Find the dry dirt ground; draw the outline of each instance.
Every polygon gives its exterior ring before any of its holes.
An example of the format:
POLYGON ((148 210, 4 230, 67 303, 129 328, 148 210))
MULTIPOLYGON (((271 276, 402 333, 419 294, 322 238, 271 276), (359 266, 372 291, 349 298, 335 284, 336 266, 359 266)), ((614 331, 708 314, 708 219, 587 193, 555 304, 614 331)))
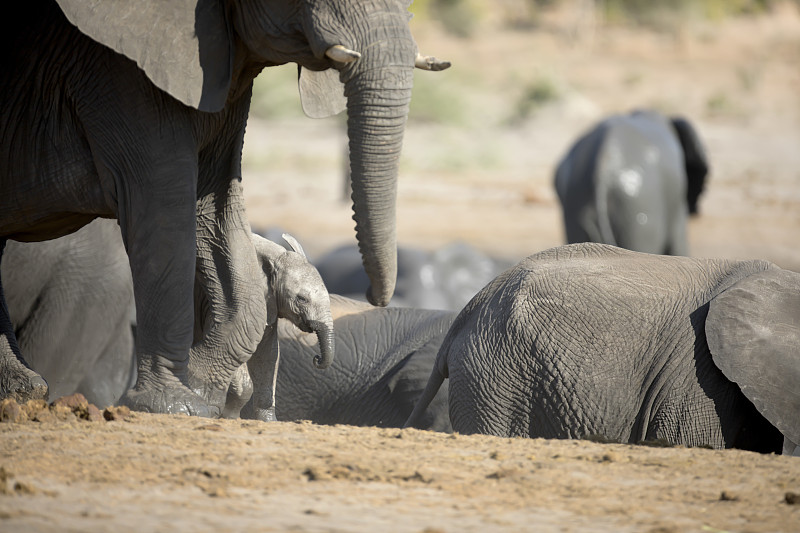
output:
POLYGON ((761 455, 742 451, 652 447, 588 442, 453 435, 411 430, 312 425, 308 423, 212 420, 173 415, 132 414, 127 420, 95 421, 37 414, 43 421, 0 424, 0 528, 4 531, 138 531, 408 531, 412 532, 489 531, 642 531, 659 532, 698 531, 797 531, 800 524, 800 459, 761 455))
MULTIPOLYGON (((44 421, 0 424, 0 531, 547 531, 800 531, 800 459, 732 451, 448 435, 408 430, 199 419, 136 413, 126 420, 88 422, 71 416, 36 416, 44 421)), ((700 216, 690 224, 692 253, 699 256, 764 258, 800 271, 800 15, 788 7, 767 17, 719 22, 687 21, 652 30, 608 27, 585 11, 567 9, 538 20, 536 29, 509 29, 509 20, 490 20, 469 39, 447 36, 435 23, 414 19, 412 26, 422 51, 454 61, 449 72, 417 74, 422 106, 415 106, 406 136, 398 201, 398 233, 401 244, 433 249, 459 239, 490 253, 514 260, 562 242, 560 215, 551 186, 553 166, 575 136, 608 113, 644 106, 686 115, 696 123, 707 146, 713 169, 700 216), (539 87, 545 96, 526 98, 528 89, 539 87)), ((312 255, 354 241, 349 206, 340 199, 345 137, 339 119, 312 122, 289 113, 269 119, 252 119, 246 139, 244 175, 250 218, 256 228, 278 226, 295 234, 312 255)))

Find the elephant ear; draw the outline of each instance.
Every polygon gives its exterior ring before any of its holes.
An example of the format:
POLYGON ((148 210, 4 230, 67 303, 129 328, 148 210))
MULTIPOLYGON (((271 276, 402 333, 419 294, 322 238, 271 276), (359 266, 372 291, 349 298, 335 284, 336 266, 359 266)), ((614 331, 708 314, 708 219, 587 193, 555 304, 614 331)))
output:
POLYGON ((302 257, 308 259, 302 247, 298 241, 291 235, 287 233, 283 233, 282 237, 289 245, 293 251, 301 255, 302 257))
POLYGON ((347 100, 344 94, 344 85, 339 78, 339 72, 335 69, 329 69, 322 71, 313 71, 299 66, 299 78, 298 82, 302 108, 305 114, 311 118, 325 118, 341 113, 346 107, 347 100))
POLYGON ((726 377, 737 384, 745 396, 752 402, 762 415, 786 437, 795 443, 800 442, 800 274, 778 268, 774 268, 743 279, 711 301, 705 327, 706 334, 713 361, 726 377))
POLYGON ((684 157, 684 163, 687 179, 687 202, 689 206, 690 213, 694 214, 698 213, 698 199, 703 190, 709 170, 709 162, 704 147, 696 130, 688 120, 680 117, 672 117, 670 121, 681 145, 684 157))
POLYGON ((214 112, 221 110, 226 102, 232 74, 233 47, 223 2, 219 0, 173 0, 167 1, 145 0, 57 0, 67 19, 87 36, 136 62, 155 85, 183 103, 201 111, 214 112))

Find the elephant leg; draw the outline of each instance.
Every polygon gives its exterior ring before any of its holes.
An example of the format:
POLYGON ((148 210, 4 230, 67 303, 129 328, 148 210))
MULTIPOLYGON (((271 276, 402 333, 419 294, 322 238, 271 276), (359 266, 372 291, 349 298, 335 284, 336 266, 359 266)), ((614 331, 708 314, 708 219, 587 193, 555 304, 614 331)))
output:
POLYGON ((243 416, 263 421, 276 421, 276 392, 277 376, 280 357, 277 328, 277 323, 273 326, 267 326, 261 342, 256 351, 247 363, 247 367, 252 381, 253 393, 251 401, 243 411, 243 416))
POLYGON ((787 437, 784 437, 784 440, 782 450, 782 455, 794 456, 795 457, 800 457, 800 445, 796 444, 787 437))
POLYGON ((688 231, 688 212, 681 212, 672 222, 669 232, 668 243, 665 252, 666 255, 689 256, 688 231))
MULTIPOLYGON (((0 279, 0 399, 8 397, 21 401, 26 401, 30 399, 48 399, 48 386, 44 379, 30 368, 23 358, 20 351, 6 303, 2 287, 2 279, 0 279)), ((0 242, 0 261, 7 241, 3 238, 0 242)))
POLYGON ((197 257, 196 276, 207 305, 201 336, 192 348, 189 381, 191 388, 213 406, 223 410, 228 389, 235 372, 256 350, 267 322, 266 295, 266 279, 253 246, 250 227, 245 215, 243 192, 239 179, 232 179, 223 195, 210 193, 197 202, 197 257))
MULTIPOLYGON (((235 373, 227 392, 226 401, 222 416, 229 419, 235 419, 242 416, 242 409, 250 402, 253 392, 253 383, 248 371, 247 364, 240 366, 235 373)), ((252 415, 247 418, 253 418, 252 415)))
POLYGON ((134 330, 127 316, 113 331, 113 335, 103 349, 99 358, 92 366, 78 386, 77 391, 83 394, 89 402, 101 408, 116 404, 135 379, 136 369, 135 361, 134 330))
POLYGON ((135 386, 126 392, 119 402, 135 410, 151 412, 179 413, 202 416, 217 417, 221 413, 188 388, 189 351, 192 343, 194 320, 193 296, 196 246, 195 239, 196 161, 170 153, 168 160, 160 159, 150 166, 159 171, 134 185, 129 180, 122 186, 122 179, 116 179, 117 185, 120 224, 130 263, 133 282, 137 321, 137 378, 135 386))

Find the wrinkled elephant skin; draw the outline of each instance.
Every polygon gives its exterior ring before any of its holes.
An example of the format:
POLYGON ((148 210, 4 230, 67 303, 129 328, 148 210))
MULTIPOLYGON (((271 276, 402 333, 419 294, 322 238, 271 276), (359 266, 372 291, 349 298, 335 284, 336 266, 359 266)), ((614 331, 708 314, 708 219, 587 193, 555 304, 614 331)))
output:
MULTIPOLYGON (((180 2, 83 2, 79 0, 44 1, 21 4, 15 15, 4 18, 3 34, 8 43, 0 86, 1 101, 8 104, 0 118, 0 251, 6 240, 37 241, 66 236, 98 217, 118 219, 131 268, 137 315, 137 383, 123 400, 137 410, 217 416, 224 405, 224 391, 203 389, 211 373, 216 383, 226 383, 259 345, 267 315, 259 266, 244 208, 240 163, 253 80, 264 67, 295 62, 313 82, 303 84, 303 100, 314 99, 316 111, 336 112, 336 103, 346 97, 357 238, 371 283, 370 300, 386 306, 394 289, 396 252, 394 214, 397 166, 418 53, 408 26, 407 2, 388 0, 188 0, 180 2), (200 341, 193 344, 193 297, 196 278, 206 297, 213 320, 200 341), (190 360, 214 361, 213 368, 190 368, 190 360)), ((26 365, 4 305, 0 311, 0 396, 46 397, 46 383, 26 365)))
POLYGON ((800 442, 800 392, 796 386, 800 379, 800 322, 800 274, 781 269, 766 261, 735 261, 663 256, 628 251, 612 246, 587 243, 555 248, 529 257, 488 284, 459 314, 443 343, 426 389, 409 422, 414 421, 443 380, 449 377, 449 407, 453 429, 460 433, 484 433, 508 437, 579 438, 597 435, 619 442, 661 440, 688 446, 733 447, 779 454, 783 445, 800 442))

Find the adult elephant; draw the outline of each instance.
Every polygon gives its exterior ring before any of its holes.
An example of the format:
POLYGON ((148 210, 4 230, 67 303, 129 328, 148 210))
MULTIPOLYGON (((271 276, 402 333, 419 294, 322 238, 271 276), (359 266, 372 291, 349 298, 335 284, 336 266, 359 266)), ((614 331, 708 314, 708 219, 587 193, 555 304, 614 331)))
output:
POLYGON ((610 244, 637 251, 660 254, 685 255, 689 253, 687 227, 688 215, 698 213, 698 202, 708 171, 708 163, 704 148, 694 128, 687 120, 677 117, 668 119, 653 111, 637 111, 607 118, 577 140, 560 162, 555 173, 555 188, 562 206, 567 243, 594 242, 610 244))
MULTIPOLYGON (((107 0, 88 3, 77 0, 41 0, 25 3, 3 20, 2 35, 6 42, 0 91, 4 112, 0 117, 0 252, 7 240, 38 241, 65 236, 98 217, 118 218, 131 267, 138 320, 137 341, 138 379, 124 401, 134 409, 215 416, 221 411, 231 375, 252 354, 260 340, 268 313, 259 291, 261 273, 244 210, 239 163, 253 80, 264 67, 292 62, 301 66, 300 86, 304 107, 313 117, 336 111, 346 98, 357 237, 372 284, 369 300, 385 306, 392 295, 395 275, 394 205, 397 167, 415 65, 434 71, 448 65, 418 54, 408 26, 407 2, 399 0, 180 0, 172 2, 107 0), (194 275, 208 296, 213 321, 201 342, 192 346, 194 275), (198 366, 189 377, 190 348, 198 366)), ((0 306, 0 396, 47 397, 47 383, 23 361, 5 306, 0 306)))
MULTIPOLYGON (((343 424, 363 426, 401 427, 410 414, 427 381, 441 343, 456 315, 452 312, 398 307, 380 308, 332 293, 330 297, 337 351, 337 358, 325 373, 315 372, 307 362, 315 349, 315 337, 296 329, 290 322, 280 321, 278 332, 281 358, 277 376, 277 420, 309 420, 321 424, 343 424)), ((415 426, 421 429, 451 432, 447 406, 447 387, 443 386, 415 426)), ((242 392, 251 390, 248 373, 236 374, 228 402, 235 407, 226 414, 230 417, 239 416, 238 406, 245 405, 241 413, 243 418, 261 418, 242 392)))
POLYGON ((4 253, 0 270, 6 286, 6 299, 16 338, 30 366, 47 380, 51 396, 55 398, 80 391, 91 403, 102 407, 115 404, 131 384, 134 359, 134 303, 130 269, 118 226, 115 220, 97 219, 76 232, 54 240, 32 243, 9 242, 4 253))
POLYGON ((658 439, 689 446, 735 447, 765 452, 792 451, 800 440, 800 351, 800 275, 764 261, 732 261, 660 256, 629 251, 606 245, 586 243, 560 247, 530 256, 486 286, 460 313, 444 340, 427 387, 409 422, 414 422, 445 377, 449 377, 449 410, 454 431, 462 433, 482 433, 510 437, 579 438, 598 434, 624 443, 658 439))

